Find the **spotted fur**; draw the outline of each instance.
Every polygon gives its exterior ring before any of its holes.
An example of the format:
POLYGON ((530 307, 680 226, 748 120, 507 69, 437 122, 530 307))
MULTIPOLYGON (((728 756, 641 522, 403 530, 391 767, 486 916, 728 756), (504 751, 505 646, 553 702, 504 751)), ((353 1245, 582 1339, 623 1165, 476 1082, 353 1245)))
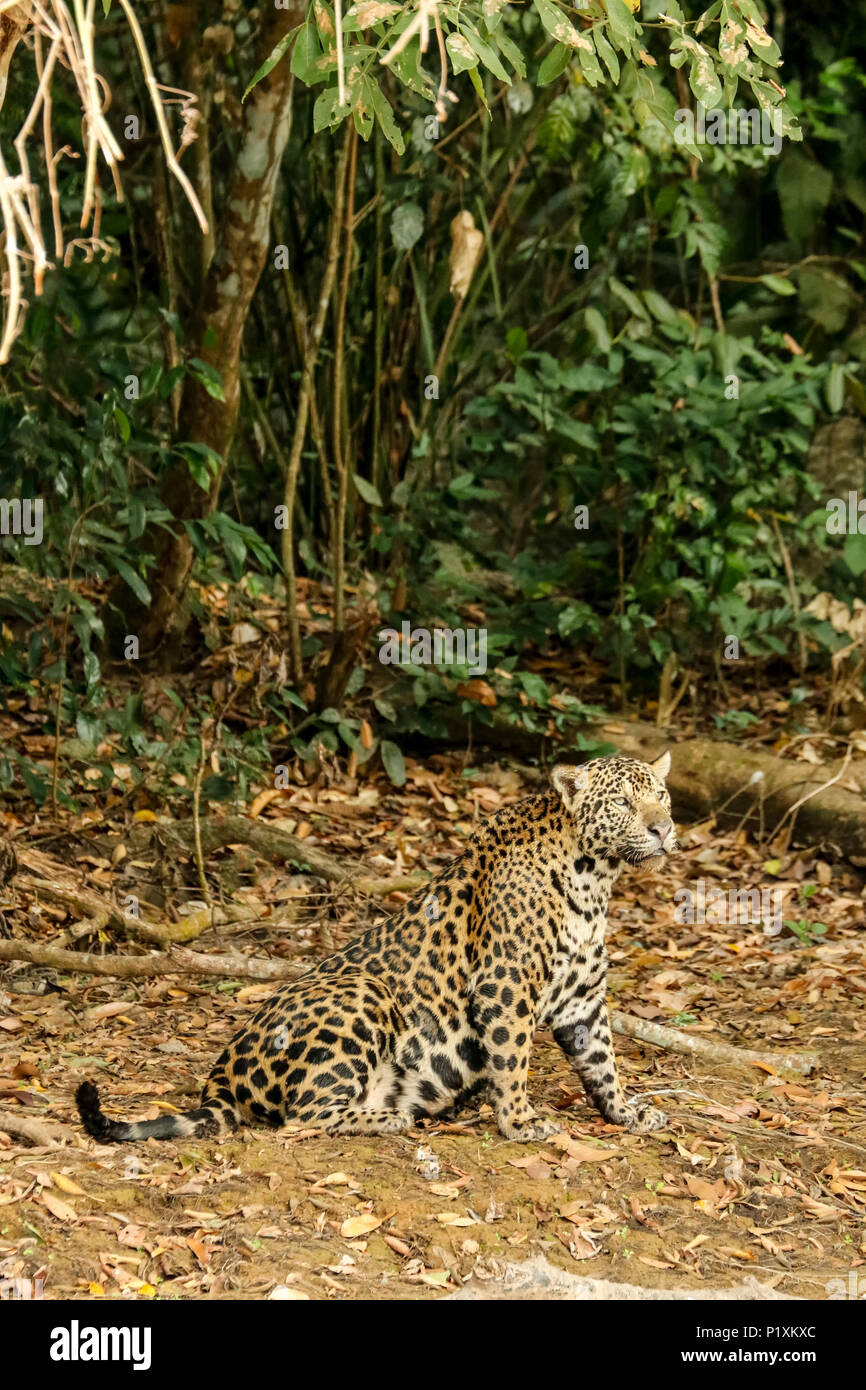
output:
POLYGON ((534 1030, 549 1025, 557 1042, 572 1060, 588 1096, 607 1121, 648 1133, 666 1123, 660 1109, 627 1101, 619 1083, 607 1012, 605 932, 610 891, 624 864, 658 866, 677 844, 664 779, 671 763, 667 753, 652 765, 622 757, 554 768, 551 791, 505 808, 480 827, 463 854, 396 913, 270 997, 221 1054, 203 1090, 200 1107, 183 1114, 130 1124, 110 1120, 102 1113, 96 1087, 85 1081, 76 1097, 84 1127, 95 1139, 116 1141, 212 1135, 246 1122, 278 1126, 289 1120, 337 1134, 401 1133, 420 1117, 438 1115, 484 1088, 489 1092, 501 1134, 512 1140, 544 1139, 559 1126, 535 1115, 526 1090, 534 1030))

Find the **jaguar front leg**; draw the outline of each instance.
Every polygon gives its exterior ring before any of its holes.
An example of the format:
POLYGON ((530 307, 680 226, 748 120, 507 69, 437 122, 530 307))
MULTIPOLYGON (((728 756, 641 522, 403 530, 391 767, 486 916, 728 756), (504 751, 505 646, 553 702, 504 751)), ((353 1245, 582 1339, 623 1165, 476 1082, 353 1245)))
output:
POLYGON ((556 1041, 573 1062, 589 1099, 609 1123, 620 1125, 635 1133, 650 1133, 667 1126, 667 1115, 652 1105, 628 1100, 623 1092, 618 1074, 602 980, 602 986, 583 999, 567 1001, 553 1022, 553 1034, 556 1041))
POLYGON ((496 979, 480 981, 473 998, 473 1019, 477 1039, 485 1057, 485 1077, 495 1111, 498 1128, 505 1138, 522 1142, 543 1140, 560 1131, 562 1127, 554 1121, 538 1117, 528 1098, 527 1087, 530 1055, 535 1026, 535 1010, 530 1000, 514 998, 516 991, 496 979))

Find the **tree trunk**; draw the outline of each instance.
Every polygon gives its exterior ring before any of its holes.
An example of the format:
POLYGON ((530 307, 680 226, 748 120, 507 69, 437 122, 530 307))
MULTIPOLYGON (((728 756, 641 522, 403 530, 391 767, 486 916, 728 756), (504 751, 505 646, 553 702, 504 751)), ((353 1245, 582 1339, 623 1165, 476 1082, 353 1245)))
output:
MULTIPOLYGON (((240 363, 244 329, 250 305, 269 253, 271 212, 281 161, 290 133, 293 81, 287 54, 267 77, 255 87, 244 105, 244 121, 235 165, 228 183, 198 312, 188 339, 190 357, 199 357, 221 374, 223 400, 215 399, 190 375, 185 381, 179 415, 178 442, 204 444, 227 463, 238 414, 240 391, 240 363)), ((207 515, 216 505, 223 469, 214 477, 207 492, 195 483, 185 459, 179 459, 165 479, 161 494, 176 519, 174 527, 159 533, 150 581, 151 602, 148 608, 137 604, 127 590, 112 600, 123 610, 129 631, 138 633, 142 657, 165 667, 174 657, 186 623, 183 600, 193 561, 193 550, 183 522, 207 515)), ((262 63, 282 37, 303 20, 306 7, 302 2, 274 11, 263 26, 255 67, 262 63)))

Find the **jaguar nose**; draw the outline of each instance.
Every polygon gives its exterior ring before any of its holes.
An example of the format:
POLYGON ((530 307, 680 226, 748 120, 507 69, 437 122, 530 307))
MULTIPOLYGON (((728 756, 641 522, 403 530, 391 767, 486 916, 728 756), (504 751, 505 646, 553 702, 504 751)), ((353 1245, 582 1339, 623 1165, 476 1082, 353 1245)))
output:
POLYGON ((654 834, 658 839, 660 844, 663 844, 672 828, 672 822, 668 820, 656 822, 648 826, 649 833, 654 834))

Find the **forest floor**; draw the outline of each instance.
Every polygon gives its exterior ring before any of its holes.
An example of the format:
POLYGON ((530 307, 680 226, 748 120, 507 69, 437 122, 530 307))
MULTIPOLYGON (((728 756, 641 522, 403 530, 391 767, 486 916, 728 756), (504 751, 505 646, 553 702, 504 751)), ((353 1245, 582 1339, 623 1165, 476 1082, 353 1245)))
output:
MULTIPOLYGON (((818 1299, 866 1288, 866 1093, 866 956, 863 940, 864 875, 812 852, 790 850, 771 860, 745 838, 707 824, 681 828, 682 851, 660 875, 625 873, 614 890, 609 938, 611 1003, 627 1013, 771 1055, 767 1066, 730 1067, 616 1037, 624 1085, 630 1094, 654 1092, 671 1119, 669 1128, 646 1138, 607 1125, 588 1105, 568 1062, 545 1032, 537 1037, 529 1083, 538 1112, 559 1115, 563 1134, 525 1147, 502 1140, 486 1103, 396 1138, 332 1138, 310 1131, 245 1129, 225 1140, 101 1147, 80 1132, 71 1098, 82 1078, 97 1079, 107 1113, 137 1119, 192 1105, 218 1051, 277 984, 178 976, 118 981, 17 964, 0 973, 0 1109, 62 1125, 60 1142, 35 1146, 0 1132, 0 1278, 42 1279, 47 1298, 436 1298, 537 1254, 573 1272, 654 1288, 704 1290, 736 1285, 746 1273, 786 1294, 818 1299), (783 889, 788 926, 774 936, 751 923, 679 924, 673 893, 701 878, 711 886, 783 889), (772 1056, 806 1048, 819 1055, 817 1073, 795 1078, 772 1065, 772 1056)), ((302 788, 280 799, 280 825, 377 875, 437 870, 460 850, 479 819, 533 788, 514 769, 444 754, 407 766, 407 783, 399 792, 381 777, 302 788)), ((280 868, 238 845, 211 855, 207 863, 234 898, 260 907, 262 922, 210 931, 195 942, 199 951, 238 949, 270 960, 331 949, 407 895, 373 901, 280 868), (269 929, 266 916, 285 901, 288 881, 294 906, 269 929)), ((101 892, 125 892, 131 866, 120 854, 94 853, 80 827, 49 851, 101 892)), ((17 892, 14 932, 47 942, 72 920, 65 910, 17 892)), ((169 868, 186 893, 195 897, 195 864, 180 861, 169 868)), ((133 867, 153 883, 169 869, 155 859, 133 867)))
MULTIPOLYGON (((708 1289, 738 1283, 745 1272, 785 1293, 820 1299, 866 1279, 866 1094, 866 1035, 862 876, 804 852, 768 862, 744 838, 697 825, 683 830, 683 850, 661 875, 626 874, 615 889, 609 938, 611 1002, 627 1012, 773 1055, 807 1047, 820 1056, 816 1075, 792 1078, 770 1065, 732 1068, 616 1038, 626 1091, 657 1094, 670 1117, 670 1129, 642 1138, 607 1125, 587 1104, 571 1067, 547 1033, 539 1034, 532 1061, 531 1096, 540 1113, 559 1113, 563 1136, 528 1146, 503 1141, 485 1103, 397 1138, 334 1138, 308 1131, 246 1129, 221 1141, 99 1146, 80 1133, 71 1099, 79 1080, 95 1076, 109 1113, 140 1118, 191 1105, 219 1049, 276 985, 166 976, 144 981, 97 979, 20 966, 5 971, 0 1024, 0 1105, 65 1124, 61 1144, 29 1145, 0 1133, 0 1277, 43 1279, 45 1297, 264 1298, 396 1298, 441 1297, 468 1279, 496 1279, 505 1264, 541 1254, 564 1269, 657 1289, 708 1289), (798 928, 772 936, 753 924, 677 924, 673 892, 700 877, 715 885, 784 887, 798 928)), ((282 824, 380 874, 435 869, 461 848, 476 820, 528 790, 514 770, 489 764, 461 777, 460 761, 443 755, 424 765, 409 763, 406 788, 342 785, 298 791, 282 801, 282 824)), ((386 907, 295 875, 308 898, 279 930, 232 926, 234 947, 273 957, 339 945, 386 907)), ((211 865, 238 884, 234 898, 271 906, 285 898, 285 873, 238 846, 211 857, 211 865)), ((121 869, 74 841, 66 862, 104 889, 121 869)), ((31 923, 56 933, 65 909, 31 907, 31 923)), ((199 938, 196 949, 226 949, 222 930, 199 938)))

